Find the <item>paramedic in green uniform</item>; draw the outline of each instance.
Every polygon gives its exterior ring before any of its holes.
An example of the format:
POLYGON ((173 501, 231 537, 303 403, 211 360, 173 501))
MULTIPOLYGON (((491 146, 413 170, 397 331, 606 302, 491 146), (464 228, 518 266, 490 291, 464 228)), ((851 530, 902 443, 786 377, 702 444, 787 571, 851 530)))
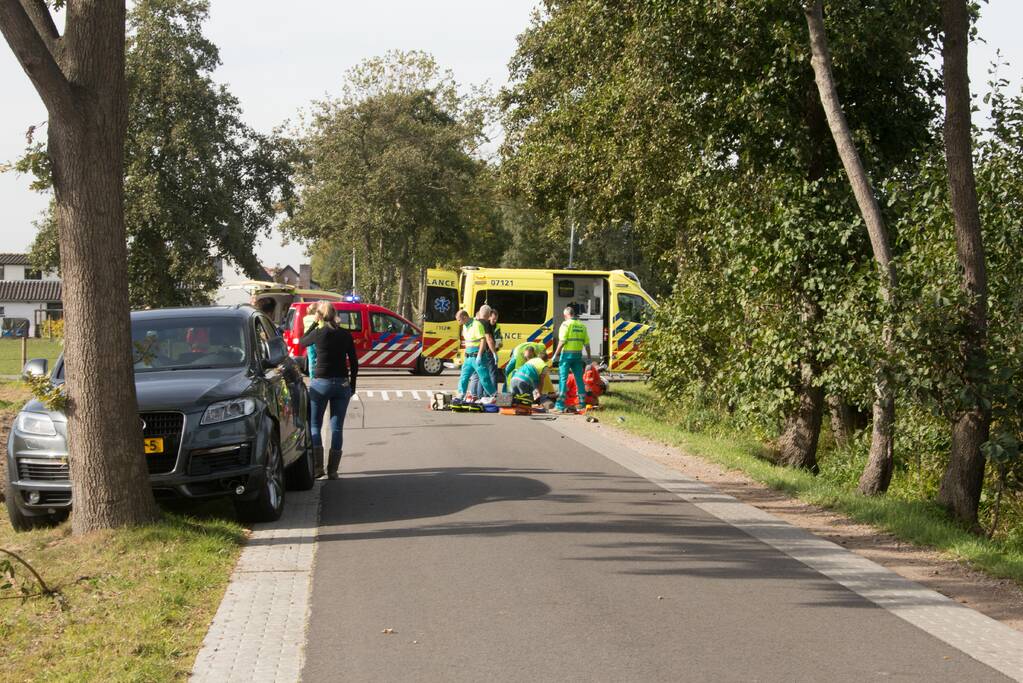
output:
POLYGON ((534 356, 539 358, 545 356, 547 351, 545 344, 541 342, 525 342, 514 347, 505 370, 505 384, 510 387, 515 371, 519 367, 520 367, 526 362, 525 353, 526 349, 532 349, 534 352, 534 356))
POLYGON ((534 348, 526 348, 524 352, 524 361, 514 372, 509 386, 513 395, 527 394, 534 399, 539 393, 540 388, 543 384, 543 375, 548 372, 548 365, 542 358, 537 356, 534 348))
POLYGON ((479 378, 483 393, 487 396, 493 396, 496 391, 493 380, 492 366, 496 363, 492 327, 489 321, 490 307, 483 305, 476 319, 470 319, 468 313, 463 310, 458 312, 457 319, 461 325, 462 335, 465 340, 465 355, 457 393, 459 397, 464 397, 470 381, 475 373, 479 378))
MULTIPOLYGON (((311 304, 308 308, 308 312, 303 318, 303 335, 319 326, 322 319, 321 315, 318 311, 318 306, 315 304, 311 304)), ((307 374, 312 378, 314 374, 314 370, 316 366, 315 345, 311 345, 306 348, 307 370, 307 374)))
POLYGON ((584 324, 577 319, 575 310, 571 307, 566 307, 563 313, 564 321, 558 331, 558 344, 551 362, 558 362, 560 357, 559 372, 559 392, 555 410, 564 411, 568 377, 570 373, 574 376, 580 405, 584 405, 585 384, 583 379, 584 367, 584 362, 582 353, 585 348, 587 358, 590 354, 590 343, 587 330, 584 324))

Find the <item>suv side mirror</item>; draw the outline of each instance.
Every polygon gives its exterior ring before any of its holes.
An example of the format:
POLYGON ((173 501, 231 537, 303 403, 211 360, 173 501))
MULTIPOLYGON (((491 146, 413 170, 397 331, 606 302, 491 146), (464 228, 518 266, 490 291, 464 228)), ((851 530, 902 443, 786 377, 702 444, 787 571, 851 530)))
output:
POLYGON ((274 337, 267 342, 267 356, 264 364, 267 368, 279 366, 284 362, 288 354, 286 345, 284 341, 281 337, 274 337))
POLYGON ((22 374, 24 376, 31 376, 42 377, 48 375, 48 360, 43 358, 36 358, 28 361, 24 366, 22 374))

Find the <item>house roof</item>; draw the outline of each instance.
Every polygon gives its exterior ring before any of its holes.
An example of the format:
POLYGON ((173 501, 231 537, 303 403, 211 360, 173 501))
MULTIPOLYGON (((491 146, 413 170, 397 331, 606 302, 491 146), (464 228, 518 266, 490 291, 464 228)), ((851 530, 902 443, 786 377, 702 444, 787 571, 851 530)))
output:
POLYGON ((6 280, 0 282, 0 304, 8 302, 60 302, 62 293, 61 282, 48 280, 6 280))
POLYGON ((24 253, 0 253, 0 265, 31 265, 29 259, 28 254, 24 253))

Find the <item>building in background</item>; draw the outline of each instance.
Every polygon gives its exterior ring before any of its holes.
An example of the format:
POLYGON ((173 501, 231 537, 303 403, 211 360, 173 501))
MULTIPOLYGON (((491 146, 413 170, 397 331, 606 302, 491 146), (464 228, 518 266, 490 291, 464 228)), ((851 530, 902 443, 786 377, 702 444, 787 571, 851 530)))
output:
POLYGON ((290 265, 270 267, 262 267, 262 273, 254 280, 241 271, 235 264, 222 259, 218 262, 221 276, 221 284, 214 299, 215 304, 226 305, 240 304, 249 302, 250 296, 245 284, 255 281, 260 282, 273 282, 290 285, 302 289, 318 289, 320 285, 311 279, 311 264, 301 264, 297 270, 290 265))
POLYGON ((19 253, 0 253, 0 330, 4 336, 38 336, 43 321, 62 319, 63 313, 61 282, 57 271, 42 272, 32 267, 27 254, 19 253))

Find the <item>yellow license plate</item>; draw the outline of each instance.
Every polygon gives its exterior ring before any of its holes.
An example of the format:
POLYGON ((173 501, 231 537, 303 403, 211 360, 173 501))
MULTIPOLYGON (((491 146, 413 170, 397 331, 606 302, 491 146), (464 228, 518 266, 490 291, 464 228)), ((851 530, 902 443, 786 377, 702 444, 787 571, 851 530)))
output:
POLYGON ((144 438, 144 453, 149 454, 155 454, 164 452, 163 438, 144 438))

